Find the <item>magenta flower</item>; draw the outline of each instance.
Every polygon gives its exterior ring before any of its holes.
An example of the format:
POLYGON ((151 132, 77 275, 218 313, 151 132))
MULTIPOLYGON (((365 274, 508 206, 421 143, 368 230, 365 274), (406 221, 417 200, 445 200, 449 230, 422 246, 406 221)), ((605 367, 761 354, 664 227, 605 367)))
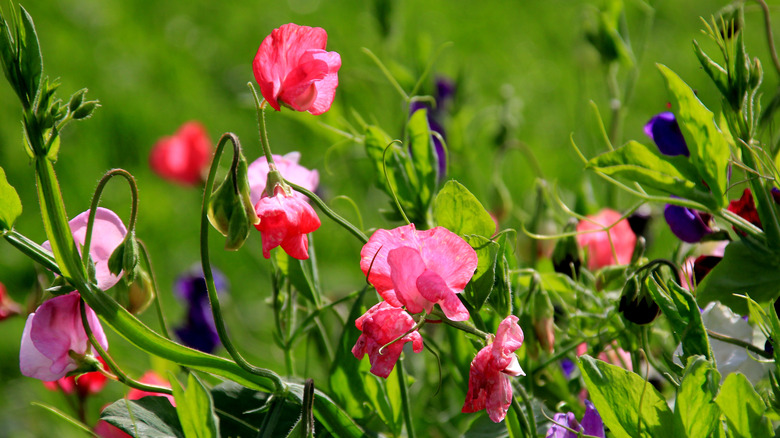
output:
MULTIPOLYGON (((101 290, 108 290, 117 283, 120 277, 111 273, 108 266, 108 261, 112 253, 123 241, 127 232, 126 228, 119 217, 112 211, 101 207, 97 207, 90 246, 90 256, 95 266, 97 285, 101 290)), ((86 237, 86 231, 89 214, 89 210, 80 214, 71 220, 69 224, 74 239, 80 252, 86 237)), ((47 241, 41 245, 51 252, 51 244, 47 241)))
POLYGON ((570 430, 580 432, 585 435, 601 438, 605 438, 605 432, 603 422, 598 412, 593 404, 588 400, 584 400, 586 409, 581 422, 577 421, 573 412, 555 414, 553 418, 554 423, 547 431, 546 438, 577 438, 578 434, 570 430))
MULTIPOLYGON (((80 311, 80 295, 76 291, 66 295, 58 296, 44 302, 36 311, 28 316, 22 338, 20 352, 20 368, 23 375, 46 381, 55 381, 78 369, 81 365, 78 358, 88 355, 91 349, 82 321, 80 311)), ((86 311, 91 330, 98 342, 104 349, 108 349, 108 342, 98 319, 93 310, 87 307, 86 311)))
POLYGON ((356 327, 363 332, 352 349, 353 355, 358 359, 362 359, 364 355, 368 353, 371 366, 371 373, 380 377, 387 378, 391 372, 401 353, 405 343, 412 342, 414 353, 420 353, 423 348, 423 341, 421 336, 416 330, 407 334, 395 342, 385 347, 380 354, 380 349, 388 343, 405 334, 415 326, 415 322, 409 314, 401 308, 392 306, 384 301, 374 306, 355 321, 356 327))
MULTIPOLYGON (((316 190, 319 182, 319 175, 317 170, 310 170, 298 164, 300 157, 300 152, 291 152, 283 156, 277 155, 273 155, 273 159, 277 169, 284 177, 286 180, 303 187, 313 192, 316 190)), ((252 162, 248 167, 248 178, 250 189, 250 198, 253 206, 259 201, 266 187, 269 168, 265 155, 252 162)), ((294 195, 303 199, 308 199, 307 197, 295 191, 294 195)))
POLYGON ((454 233, 442 227, 438 227, 425 231, 416 231, 414 223, 391 230, 378 229, 362 249, 360 266, 368 281, 389 304, 396 307, 405 307, 410 313, 431 312, 434 304, 439 304, 446 316, 453 321, 466 321, 469 317, 469 313, 456 295, 463 291, 477 267, 477 254, 464 240, 454 233))
POLYGON ((588 267, 591 271, 606 266, 618 264, 622 265, 630 263, 636 243, 636 236, 633 232, 627 220, 621 218, 622 214, 610 209, 602 209, 598 214, 590 216, 585 220, 581 220, 577 226, 577 240, 580 246, 587 251, 588 267), (615 225, 607 231, 595 231, 611 225, 615 225))
POLYGON ((264 98, 276 111, 280 110, 280 103, 296 111, 307 111, 314 115, 318 115, 330 110, 338 83, 338 71, 341 66, 341 59, 338 53, 325 51, 328 36, 324 29, 297 25, 290 22, 275 30, 263 40, 254 59, 253 71, 264 98))
POLYGON ((305 201, 285 191, 281 185, 277 185, 274 192, 274 196, 268 196, 264 193, 255 206, 256 213, 260 219, 260 223, 254 226, 261 232, 263 254, 266 259, 270 258, 270 250, 279 246, 291 257, 302 260, 308 259, 308 239, 306 235, 318 229, 321 223, 314 209, 305 201))
POLYGON ((494 341, 479 351, 470 366, 469 386, 462 412, 470 413, 485 409, 492 421, 498 423, 504 419, 512 400, 513 390, 508 376, 514 376, 525 375, 518 362, 515 352, 522 344, 524 338, 516 316, 510 315, 500 323, 494 341))
POLYGON ((152 170, 162 178, 180 184, 193 186, 203 182, 203 170, 209 165, 212 152, 212 144, 205 129, 199 122, 191 121, 182 125, 173 136, 161 138, 154 146, 150 152, 149 163, 152 170))

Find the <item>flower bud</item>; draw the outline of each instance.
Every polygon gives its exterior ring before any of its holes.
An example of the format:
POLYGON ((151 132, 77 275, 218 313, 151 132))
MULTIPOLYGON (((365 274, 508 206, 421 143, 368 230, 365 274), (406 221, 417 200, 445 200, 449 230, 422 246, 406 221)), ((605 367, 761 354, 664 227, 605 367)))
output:
POLYGON ((545 290, 539 289, 534 295, 534 303, 532 320, 536 336, 542 348, 550 354, 554 351, 555 334, 554 331, 554 309, 548 294, 545 290))
MULTIPOLYGON (((552 258, 553 265, 555 272, 561 273, 567 275, 572 278, 578 278, 582 259, 580 249, 577 242, 576 236, 570 236, 562 239, 558 240, 553 251, 552 258)), ((564 232, 571 232, 576 230, 577 223, 576 219, 571 219, 564 229, 564 232)))
POLYGON ((131 313, 136 315, 144 312, 153 301, 155 297, 155 291, 150 275, 144 270, 139 268, 135 281, 128 287, 128 301, 125 307, 131 313))
POLYGON ((100 106, 98 101, 87 101, 82 104, 79 108, 72 113, 73 119, 78 120, 85 119, 91 117, 95 109, 100 106))
POLYGON ((135 238, 135 231, 131 229, 128 233, 125 239, 112 253, 108 261, 109 271, 118 277, 124 271, 124 280, 126 285, 130 285, 135 279, 139 258, 138 257, 139 250, 137 241, 135 238))
POLYGON ((660 313, 660 308, 650 296, 648 292, 637 276, 633 276, 628 279, 622 291, 618 309, 628 321, 638 325, 643 325, 648 324, 654 321, 660 313))
POLYGON ((208 216, 210 223, 221 233, 227 237, 225 250, 236 250, 240 248, 249 236, 251 226, 259 222, 250 198, 250 192, 247 174, 247 162, 241 153, 235 166, 209 199, 208 216))
POLYGON ((71 112, 74 112, 82 105, 84 96, 88 90, 85 88, 80 90, 79 90, 72 95, 69 101, 68 107, 71 112))

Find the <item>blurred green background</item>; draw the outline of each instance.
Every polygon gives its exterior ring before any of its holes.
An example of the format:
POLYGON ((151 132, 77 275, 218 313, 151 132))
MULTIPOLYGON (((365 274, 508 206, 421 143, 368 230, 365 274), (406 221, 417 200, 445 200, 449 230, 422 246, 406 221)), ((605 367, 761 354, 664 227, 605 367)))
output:
MULTIPOLYGON (((523 152, 510 151, 493 167, 500 131, 530 147, 545 178, 569 193, 589 193, 593 202, 578 202, 581 211, 607 202, 605 186, 586 174, 570 143, 571 134, 588 157, 604 149, 589 102, 593 99, 606 120, 610 114, 606 72, 597 52, 585 39, 585 18, 600 2, 562 0, 534 1, 364 1, 282 0, 236 4, 209 1, 157 2, 138 0, 48 0, 22 3, 34 18, 43 51, 45 74, 61 79, 59 95, 63 100, 82 87, 89 88, 88 98, 99 99, 102 105, 89 121, 72 124, 64 133, 57 169, 69 217, 86 210, 98 180, 109 168, 122 167, 137 177, 141 199, 137 234, 149 246, 169 323, 179 323, 184 309, 171 292, 175 277, 198 262, 198 222, 202 190, 173 185, 152 174, 147 165, 149 151, 159 137, 171 135, 187 120, 200 120, 215 141, 227 130, 238 134, 250 162, 260 155, 255 112, 246 83, 253 80, 251 62, 262 39, 273 29, 289 22, 326 28, 329 38, 327 49, 341 53, 340 84, 332 110, 320 117, 288 111, 266 113, 271 145, 277 155, 300 150, 304 166, 320 169, 320 192, 327 202, 339 195, 350 196, 360 207, 364 229, 392 227, 376 211, 389 205, 387 197, 374 187, 372 170, 361 145, 346 140, 323 125, 346 131, 360 126, 356 114, 397 137, 407 114, 403 101, 361 48, 367 47, 381 58, 408 91, 443 44, 451 42, 441 53, 423 90, 430 93, 435 75, 458 79, 458 104, 446 125, 451 157, 448 177, 461 181, 492 211, 499 213, 502 227, 518 228, 533 204, 535 174, 523 152), (506 212, 492 180, 497 168, 515 204, 506 212)), ((633 99, 624 103, 628 109, 622 138, 646 141, 641 128, 651 116, 666 109, 667 96, 654 63, 665 63, 696 89, 703 102, 717 113, 719 102, 691 49, 694 37, 711 53, 715 50, 700 31, 700 16, 708 17, 728 2, 663 0, 650 2, 655 11, 652 28, 645 30, 646 6, 626 0, 626 19, 633 48, 639 48, 639 74, 633 99)), ((282 354, 271 342, 272 319, 266 299, 270 296, 270 262, 262 259, 257 232, 239 252, 222 252, 223 241, 212 231, 213 265, 224 272, 232 285, 225 309, 228 323, 247 358, 259 365, 281 370, 282 354)), ((48 392, 38 381, 19 376, 17 357, 24 319, 19 317, 0 322, 0 437, 79 436, 80 432, 30 402, 39 401, 68 410, 60 394, 48 392)), ((22 198, 24 211, 15 228, 36 242, 45 240, 36 200, 33 172, 21 144, 20 106, 6 82, 0 85, 0 164, 22 198)), ((325 218, 322 227, 314 236, 324 288, 332 300, 362 286, 363 278, 358 266, 360 243, 325 218)), ((3 241, 0 245, 0 280, 15 299, 23 304, 37 283, 35 266, 3 241)), ((766 94, 776 90, 779 81, 768 60, 761 12, 751 5, 746 11, 748 51, 764 60, 766 94)), ((112 354, 133 375, 169 365, 151 360, 114 333, 109 333, 112 354)), ((104 192, 103 205, 128 218, 129 197, 125 184, 114 182, 104 192)), ((673 242, 663 224, 656 221, 653 251, 668 253, 673 242)), ((124 388, 112 383, 92 403, 92 422, 99 406, 120 397, 124 388)), ((300 363, 298 373, 322 376, 327 367, 300 363)), ((343 200, 331 204, 349 219, 357 222, 356 212, 343 200)), ((613 206, 626 208, 632 202, 618 195, 613 206)), ((156 328, 152 310, 141 318, 156 328)))

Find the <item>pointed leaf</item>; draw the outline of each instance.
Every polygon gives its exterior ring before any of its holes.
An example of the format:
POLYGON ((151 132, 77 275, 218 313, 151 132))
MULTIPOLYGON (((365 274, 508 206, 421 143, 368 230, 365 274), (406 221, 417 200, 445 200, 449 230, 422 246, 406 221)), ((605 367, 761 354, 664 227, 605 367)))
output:
POLYGON ((765 415, 766 407, 762 399, 744 375, 739 373, 734 373, 727 376, 715 401, 720 408, 726 418, 731 436, 749 438, 774 437, 770 421, 765 415))
POLYGON ((449 180, 435 198, 433 214, 437 225, 442 226, 457 234, 462 236, 471 234, 489 237, 495 234, 496 225, 490 215, 472 193, 457 181, 449 180))
POLYGON ((0 232, 11 229, 15 221, 22 214, 22 204, 17 192, 8 182, 4 171, 0 166, 0 232))
POLYGON ((22 62, 21 70, 24 80, 27 84, 27 92, 31 103, 35 98, 40 87, 43 69, 43 65, 39 42, 32 18, 26 10, 20 4, 21 18, 24 29, 25 39, 23 49, 24 53, 20 54, 22 62))
POLYGON ((421 208, 425 210, 431 201, 435 190, 438 177, 438 170, 436 154, 432 140, 430 127, 428 122, 426 109, 420 109, 411 116, 407 125, 407 134, 409 141, 409 147, 412 163, 417 176, 417 186, 413 188, 416 190, 419 200, 421 208))
POLYGON ((495 282, 497 258, 500 247, 498 243, 492 241, 485 237, 476 235, 468 235, 463 237, 472 247, 477 252, 478 260, 477 268, 472 278, 467 285, 463 295, 476 310, 480 310, 490 295, 495 282))
POLYGON ((101 414, 101 419, 120 429, 131 436, 165 438, 185 438, 175 409, 166 397, 154 396, 149 396, 136 400, 121 399, 113 403, 104 409, 101 414))
POLYGON ((719 422, 720 410, 714 400, 720 381, 720 375, 715 367, 702 356, 695 356, 690 359, 677 394, 674 415, 674 436, 685 437, 705 437, 710 435, 714 428, 719 422))
POLYGON ((176 404, 176 409, 184 434, 186 438, 219 438, 218 426, 219 421, 214 412, 214 404, 210 394, 193 372, 189 374, 186 391, 180 384, 174 375, 170 372, 170 380, 176 404))

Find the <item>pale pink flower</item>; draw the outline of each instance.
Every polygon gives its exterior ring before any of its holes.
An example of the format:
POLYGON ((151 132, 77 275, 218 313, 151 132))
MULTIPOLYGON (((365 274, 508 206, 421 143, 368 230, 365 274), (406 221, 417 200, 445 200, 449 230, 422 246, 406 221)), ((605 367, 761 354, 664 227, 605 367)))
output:
POLYGON ((621 219, 622 215, 618 212, 610 209, 602 209, 599 213, 579 222, 577 226, 577 240, 580 246, 587 251, 588 269, 594 270, 611 265, 624 265, 630 262, 636 243, 636 237, 626 219, 621 219), (616 224, 608 231, 593 232, 602 228, 616 224))
POLYGON ((149 156, 149 163, 152 170, 162 178, 184 185, 196 185, 202 182, 204 170, 209 164, 212 153, 212 144, 205 129, 199 122, 191 121, 182 125, 173 136, 161 138, 153 147, 149 156))
MULTIPOLYGON (((632 371, 633 369, 631 357, 630 353, 619 347, 615 341, 608 345, 598 354, 597 358, 603 361, 626 369, 632 371)), ((588 352, 588 344, 584 342, 577 346, 576 353, 578 357, 588 352)))
POLYGON ((371 364, 371 373, 380 377, 387 378, 391 372, 403 349, 405 343, 412 342, 414 353, 420 353, 423 348, 423 341, 421 336, 416 330, 407 334, 394 343, 379 351, 385 345, 406 333, 415 326, 415 322, 407 312, 400 308, 392 306, 386 302, 382 301, 368 310, 365 314, 358 318, 355 322, 356 327, 363 332, 352 349, 354 356, 360 360, 367 353, 371 364))
POLYGON ((361 268, 368 280, 391 306, 401 307, 405 306, 410 313, 431 312, 434 304, 439 304, 446 316, 451 320, 464 321, 469 318, 469 313, 456 295, 463 291, 477 267, 477 255, 473 248, 456 234, 442 227, 438 227, 424 231, 416 231, 414 223, 391 230, 378 229, 361 250, 361 268))
MULTIPOLYGON (((77 291, 64 295, 58 296, 44 302, 36 311, 28 316, 23 333, 20 350, 20 368, 23 375, 46 381, 54 381, 79 368, 80 364, 74 356, 85 356, 90 353, 91 347, 81 319, 80 308, 80 296, 77 291)), ((93 310, 87 307, 86 312, 91 329, 100 346, 108 350, 108 342, 98 319, 93 310)))
POLYGON ((297 111, 307 111, 314 115, 318 115, 330 110, 338 83, 338 71, 341 66, 341 59, 338 53, 325 51, 328 36, 324 29, 297 25, 290 22, 275 30, 263 40, 254 59, 253 71, 264 98, 276 111, 280 110, 280 103, 297 111))
MULTIPOLYGON (((108 261, 112 253, 123 241, 127 232, 126 228, 121 219, 112 211, 102 207, 97 207, 90 246, 90 256, 95 266, 97 285, 101 290, 108 290, 117 283, 120 277, 111 273, 108 266, 108 261)), ((89 210, 80 214, 71 220, 69 224, 73 237, 80 252, 86 237, 87 225, 89 214, 89 210)), ((51 244, 47 241, 41 245, 51 252, 51 244)))
MULTIPOLYGON (((74 375, 66 376, 55 381, 44 381, 43 383, 46 388, 53 391, 60 390, 66 394, 72 394, 76 392, 80 398, 84 398, 90 395, 99 393, 105 386, 108 379, 106 375, 99 371, 92 371, 80 375, 78 377, 74 375)), ((102 364, 103 368, 108 366, 102 357, 97 357, 98 361, 102 364)))
POLYGON ((524 338, 516 316, 510 315, 501 322, 494 341, 479 351, 470 366, 469 386, 462 412, 469 413, 485 409, 492 421, 498 423, 504 419, 512 400, 513 392, 509 376, 525 375, 518 362, 515 352, 522 344, 524 338))
POLYGON ((308 239, 306 235, 318 229, 321 223, 314 209, 305 201, 291 194, 286 193, 282 186, 278 185, 275 189, 274 197, 264 194, 254 207, 261 222, 255 226, 261 233, 263 254, 266 259, 270 258, 270 250, 279 246, 291 257, 302 260, 308 259, 308 239))
MULTIPOLYGON (((319 181, 319 175, 317 170, 310 170, 298 164, 300 157, 300 152, 290 152, 283 156, 277 155, 273 155, 274 163, 278 171, 282 174, 285 179, 306 189, 313 192, 317 189, 319 181)), ((250 198, 253 206, 259 201, 265 190, 269 171, 269 167, 265 156, 262 156, 249 165, 247 170, 250 189, 250 198)), ((309 198, 295 191, 294 195, 305 199, 309 198)))

